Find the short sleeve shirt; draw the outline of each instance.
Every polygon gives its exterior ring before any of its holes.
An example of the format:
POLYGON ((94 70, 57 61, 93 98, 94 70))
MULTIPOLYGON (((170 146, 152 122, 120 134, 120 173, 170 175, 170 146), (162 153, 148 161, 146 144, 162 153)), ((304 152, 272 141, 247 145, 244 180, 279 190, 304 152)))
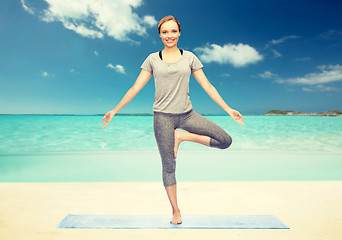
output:
POLYGON ((184 50, 182 56, 177 62, 169 63, 164 62, 159 56, 159 52, 152 53, 146 58, 141 67, 143 69, 153 74, 155 82, 155 92, 153 110, 156 112, 172 113, 177 114, 184 113, 192 110, 192 106, 189 94, 189 82, 191 73, 203 67, 202 63, 200 61, 192 52, 184 50))

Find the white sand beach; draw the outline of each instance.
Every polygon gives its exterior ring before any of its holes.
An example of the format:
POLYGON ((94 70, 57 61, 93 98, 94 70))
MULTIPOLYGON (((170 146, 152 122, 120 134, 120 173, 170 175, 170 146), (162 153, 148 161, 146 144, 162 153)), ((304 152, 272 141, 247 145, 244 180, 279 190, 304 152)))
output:
POLYGON ((197 214, 268 215, 274 215, 287 225, 290 229, 196 229, 60 229, 55 226, 68 214, 128 214, 132 215, 151 214, 171 214, 169 203, 162 182, 104 182, 18 183, 0 183, 0 240, 47 240, 61 239, 65 240, 110 239, 218 239, 243 239, 312 240, 316 239, 335 240, 342 237, 342 181, 233 181, 211 182, 196 182, 178 181, 178 188, 179 205, 183 216, 187 214, 197 214))

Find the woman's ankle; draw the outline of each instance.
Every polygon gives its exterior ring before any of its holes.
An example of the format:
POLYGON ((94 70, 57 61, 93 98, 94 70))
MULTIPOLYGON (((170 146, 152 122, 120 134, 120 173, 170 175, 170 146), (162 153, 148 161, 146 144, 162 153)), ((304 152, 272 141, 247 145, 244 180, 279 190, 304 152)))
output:
POLYGON ((173 210, 173 214, 180 214, 180 209, 176 210, 173 210))

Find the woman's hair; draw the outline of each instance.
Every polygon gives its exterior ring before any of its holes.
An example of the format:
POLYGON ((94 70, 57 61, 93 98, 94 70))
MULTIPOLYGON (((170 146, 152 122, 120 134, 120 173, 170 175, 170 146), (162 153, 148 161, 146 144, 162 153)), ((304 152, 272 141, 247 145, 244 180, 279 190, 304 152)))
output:
POLYGON ((164 17, 159 21, 158 28, 158 32, 160 35, 160 29, 162 24, 168 21, 172 20, 176 22, 178 26, 179 32, 181 32, 181 29, 179 21, 174 17, 170 15, 164 17))

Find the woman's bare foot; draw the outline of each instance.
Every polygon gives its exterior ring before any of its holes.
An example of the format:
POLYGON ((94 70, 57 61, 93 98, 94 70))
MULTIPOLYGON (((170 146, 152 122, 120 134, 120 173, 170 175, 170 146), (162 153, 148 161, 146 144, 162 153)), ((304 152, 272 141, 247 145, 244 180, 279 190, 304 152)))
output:
POLYGON ((170 222, 172 224, 181 224, 182 222, 181 218, 181 214, 179 210, 178 212, 173 212, 173 217, 170 222))
POLYGON ((181 135, 185 133, 181 132, 183 131, 175 130, 175 136, 174 151, 174 156, 175 160, 177 158, 177 154, 180 143, 184 140, 181 139, 181 135))

